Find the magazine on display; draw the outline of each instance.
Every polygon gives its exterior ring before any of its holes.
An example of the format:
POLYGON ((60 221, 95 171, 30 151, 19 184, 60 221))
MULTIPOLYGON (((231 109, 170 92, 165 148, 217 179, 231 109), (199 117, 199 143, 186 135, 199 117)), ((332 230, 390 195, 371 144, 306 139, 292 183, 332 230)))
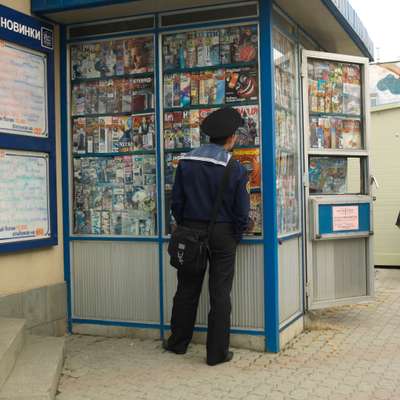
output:
POLYGON ((226 76, 225 93, 225 99, 226 103, 232 102, 236 102, 252 100, 258 100, 258 73, 256 67, 243 67, 241 68, 226 69, 225 76, 226 76))
POLYGON ((234 107, 240 114, 244 121, 244 125, 238 128, 237 133, 238 137, 235 146, 257 146, 260 144, 259 117, 259 109, 258 105, 251 105, 249 106, 242 106, 234 107))
POLYGON ((155 235, 156 189, 156 164, 154 155, 143 155, 139 156, 121 156, 110 158, 99 157, 74 160, 74 194, 75 216, 74 232, 80 234, 123 234, 122 224, 127 223, 124 213, 130 210, 135 210, 136 214, 129 214, 130 221, 135 215, 138 222, 138 235, 155 235))
POLYGON ((131 109, 132 113, 140 113, 150 109, 154 108, 154 81, 153 77, 147 77, 145 78, 134 78, 130 80, 131 98, 131 109))
POLYGON ((262 232, 262 200, 260 192, 250 193, 250 202, 249 221, 250 219, 249 227, 246 233, 251 234, 260 235, 262 232))
POLYGON ((200 104, 204 105, 213 104, 223 104, 225 101, 225 73, 223 69, 213 71, 205 71, 198 73, 178 73, 165 75, 164 80, 164 107, 168 108, 179 107, 187 107, 200 104))
POLYGON ((86 91, 86 87, 85 83, 82 83, 78 84, 73 84, 72 86, 71 103, 71 113, 73 116, 84 115, 85 113, 85 103, 86 91))
POLYGON ((73 153, 80 154, 85 153, 86 151, 86 120, 87 119, 79 117, 81 118, 77 118, 73 119, 72 124, 72 134, 73 138, 72 142, 73 146, 73 153))
POLYGON ((277 109, 275 112, 275 120, 276 140, 277 150, 284 150, 294 152, 296 144, 296 121, 294 115, 284 110, 277 109))
POLYGON ((310 193, 317 194, 342 194, 346 192, 347 188, 347 158, 331 157, 310 157, 309 166, 309 181, 310 193))
POLYGON ((143 37, 141 38, 123 39, 103 41, 96 43, 77 45, 71 46, 71 71, 72 79, 104 78, 106 77, 121 76, 127 74, 145 73, 153 71, 154 58, 153 37, 143 37))
POLYGON ((205 30, 167 35, 163 39, 163 55, 164 67, 166 70, 170 69, 212 66, 235 63, 252 62, 257 61, 258 51, 258 34, 256 25, 247 25, 249 26, 232 27, 219 29, 205 30))
POLYGON ((359 65, 320 61, 310 61, 308 66, 309 82, 309 104, 310 112, 319 113, 342 113, 347 114, 360 115, 361 111, 361 70, 359 65))
POLYGON ((260 155, 260 149, 258 148, 243 149, 239 148, 233 150, 233 157, 237 160, 245 167, 248 172, 249 176, 250 188, 253 189, 259 189, 261 185, 261 178, 260 155))
POLYGON ((164 149, 192 148, 200 147, 200 130, 199 126, 200 122, 200 110, 190 110, 186 111, 165 112, 164 116, 164 149))
POLYGON ((310 148, 321 148, 352 149, 362 149, 361 130, 361 121, 358 119, 349 119, 330 117, 310 117, 310 148))

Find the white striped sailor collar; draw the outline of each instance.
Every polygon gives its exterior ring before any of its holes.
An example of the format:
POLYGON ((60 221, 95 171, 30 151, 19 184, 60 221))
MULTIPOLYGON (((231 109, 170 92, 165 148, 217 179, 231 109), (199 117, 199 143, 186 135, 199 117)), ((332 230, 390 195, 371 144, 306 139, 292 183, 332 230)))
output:
POLYGON ((211 143, 209 144, 205 144, 198 148, 193 150, 184 156, 183 155, 182 160, 189 160, 209 162, 215 164, 225 166, 227 165, 232 155, 227 151, 226 151, 224 147, 211 143))

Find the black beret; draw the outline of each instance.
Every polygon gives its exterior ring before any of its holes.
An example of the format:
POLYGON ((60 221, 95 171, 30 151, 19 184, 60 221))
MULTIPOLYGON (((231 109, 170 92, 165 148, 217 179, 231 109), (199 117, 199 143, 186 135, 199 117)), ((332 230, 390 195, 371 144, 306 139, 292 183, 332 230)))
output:
POLYGON ((201 130, 207 135, 212 138, 222 138, 227 137, 233 135, 236 131, 238 127, 242 126, 244 122, 239 112, 231 107, 226 107, 217 110, 208 115, 204 120, 201 125, 201 130))

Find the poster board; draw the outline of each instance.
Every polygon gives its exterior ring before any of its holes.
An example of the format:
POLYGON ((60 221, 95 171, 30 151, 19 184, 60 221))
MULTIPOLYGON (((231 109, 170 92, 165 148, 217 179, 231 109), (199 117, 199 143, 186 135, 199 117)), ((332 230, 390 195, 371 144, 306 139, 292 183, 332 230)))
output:
POLYGON ((34 240, 49 238, 51 234, 50 219, 49 184, 49 159, 48 154, 44 153, 9 150, 0 150, 0 243, 7 243, 29 239, 34 240))
POLYGON ((58 244, 57 229, 57 218, 55 132, 54 76, 54 26, 50 24, 7 7, 0 5, 0 174, 0 253, 50 246, 58 244))
POLYGON ((46 55, 16 45, 7 41, 0 40, 0 131, 5 133, 41 137, 48 137, 47 116, 47 66, 46 68, 47 60, 46 55))
POLYGON ((312 240, 335 239, 341 239, 351 237, 368 237, 373 233, 372 224, 372 199, 367 196, 344 196, 341 198, 330 196, 325 197, 316 197, 311 200, 311 225, 312 240))

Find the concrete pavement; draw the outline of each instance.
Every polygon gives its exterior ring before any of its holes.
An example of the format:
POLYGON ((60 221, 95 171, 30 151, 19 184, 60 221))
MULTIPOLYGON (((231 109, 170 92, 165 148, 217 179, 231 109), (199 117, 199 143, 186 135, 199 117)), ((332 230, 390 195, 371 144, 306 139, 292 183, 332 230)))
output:
POLYGON ((67 341, 67 356, 59 387, 57 400, 197 400, 232 399, 261 400, 265 399, 282 400, 351 400, 400 400, 400 270, 377 270, 376 302, 352 306, 344 306, 311 313, 311 330, 302 334, 278 355, 235 349, 232 362, 213 367, 205 365, 205 348, 201 345, 191 345, 187 354, 181 356, 162 351, 160 341, 125 338, 110 338, 83 336, 70 336, 67 341))

